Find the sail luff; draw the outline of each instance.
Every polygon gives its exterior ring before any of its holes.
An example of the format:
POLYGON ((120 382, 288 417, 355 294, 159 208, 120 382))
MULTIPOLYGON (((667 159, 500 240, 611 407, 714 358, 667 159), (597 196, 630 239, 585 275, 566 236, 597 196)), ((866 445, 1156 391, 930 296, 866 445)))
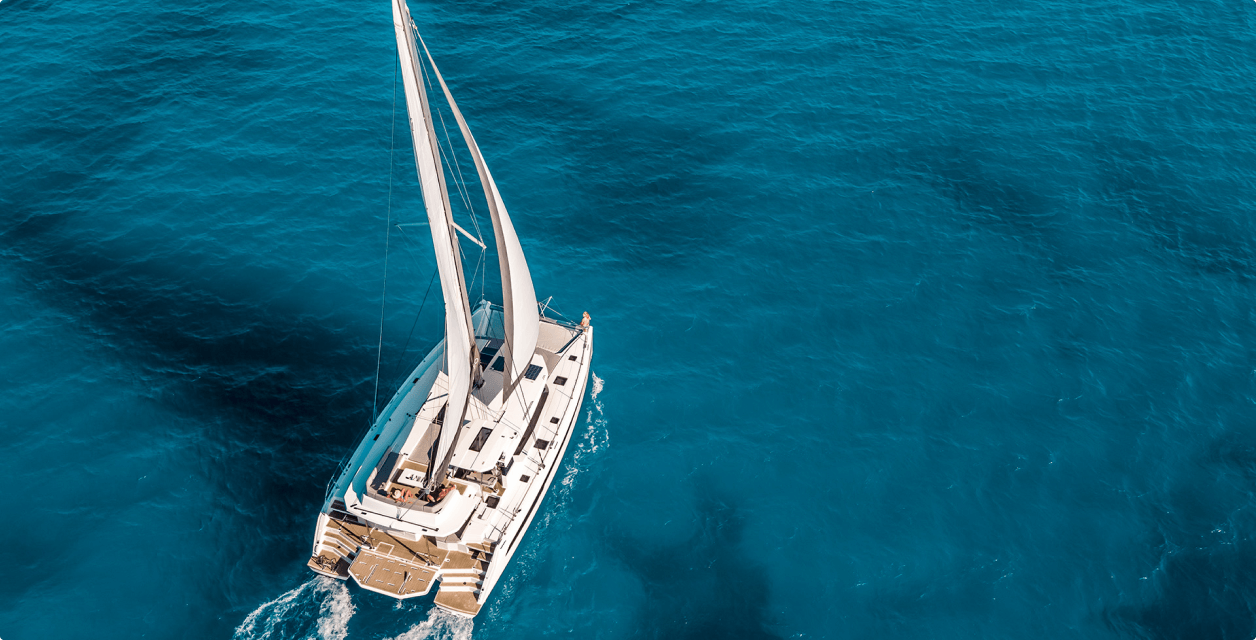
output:
POLYGON ((448 388, 448 405, 429 473, 427 489, 433 490, 445 477, 447 462, 466 412, 472 381, 472 362, 475 357, 475 339, 470 320, 470 311, 458 243, 439 154, 439 148, 428 103, 408 9, 405 0, 393 0, 394 24, 417 170, 429 223, 445 305, 445 353, 448 388))
POLYGON ((508 347, 505 351, 505 372, 509 373, 503 388, 503 404, 521 379, 535 351, 539 333, 539 317, 534 288, 520 242, 499 192, 475 140, 450 91, 425 44, 419 39, 431 68, 442 89, 474 160, 493 224, 502 282, 505 336, 508 347))

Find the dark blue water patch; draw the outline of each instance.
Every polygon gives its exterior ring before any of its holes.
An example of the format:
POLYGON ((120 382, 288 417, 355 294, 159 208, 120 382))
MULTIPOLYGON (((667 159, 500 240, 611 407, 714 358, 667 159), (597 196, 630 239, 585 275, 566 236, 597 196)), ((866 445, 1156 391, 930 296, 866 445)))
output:
POLYGON ((1213 442, 1207 452, 1201 452, 1197 464, 1209 473, 1191 483, 1173 487, 1164 512, 1149 515, 1157 528, 1146 536, 1162 559, 1150 576, 1142 603, 1115 607, 1105 612, 1108 623, 1118 630, 1154 637, 1244 637, 1251 633, 1252 603, 1244 596, 1254 588, 1249 577, 1240 569, 1253 563, 1253 546, 1243 532, 1254 524, 1246 507, 1256 483, 1253 448, 1249 438, 1229 434, 1213 442))
POLYGON ((637 633, 651 637, 705 638, 710 637, 745 638, 777 638, 767 608, 766 569, 737 550, 742 542, 742 523, 736 507, 712 496, 701 500, 697 506, 697 528, 691 538, 667 545, 657 545, 645 540, 612 536, 608 541, 609 551, 640 578, 645 590, 644 610, 650 612, 637 622, 637 633))

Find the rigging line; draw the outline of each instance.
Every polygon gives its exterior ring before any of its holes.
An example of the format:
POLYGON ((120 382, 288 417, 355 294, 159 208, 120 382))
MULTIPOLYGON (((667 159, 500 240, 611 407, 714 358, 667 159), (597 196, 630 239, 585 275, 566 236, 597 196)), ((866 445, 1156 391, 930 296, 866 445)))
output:
MULTIPOLYGON (((486 251, 486 246, 481 243, 476 243, 481 246, 481 250, 476 269, 471 280, 471 284, 474 285, 475 278, 479 271, 480 262, 483 261, 486 251)), ((463 263, 466 263, 466 254, 460 242, 456 242, 455 246, 463 263)), ((469 288, 466 293, 469 299, 469 288)), ((483 292, 483 279, 482 282, 482 294, 483 292)))
MULTIPOLYGON (((454 163, 458 176, 458 180, 464 201, 471 213, 472 222, 475 227, 477 232, 481 237, 481 242, 483 234, 478 224, 473 208, 470 203, 470 198, 465 179, 462 174, 460 164, 454 163)), ((450 156, 453 157, 453 145, 447 129, 447 125, 443 119, 443 114, 439 110, 437 114, 441 122, 442 128, 446 137, 446 141, 450 148, 450 156)))
MULTIPOLYGON (((445 137, 444 144, 437 136, 438 151, 446 166, 452 165, 455 171, 451 172, 450 176, 456 187, 459 195, 468 211, 468 215, 476 232, 476 239, 471 240, 481 247, 481 252, 478 258, 476 267, 470 282, 473 288, 477 276, 480 280, 481 286, 481 300, 483 300, 486 287, 487 266, 486 261, 486 245, 483 239, 484 235, 477 218, 475 208, 472 204, 464 175, 454 153, 453 145, 441 110, 437 108, 435 112, 441 122, 445 137), (480 270, 482 267, 486 270, 481 274, 480 270)), ((423 75, 423 81, 427 89, 433 89, 426 65, 419 65, 423 75)), ((470 239, 470 234, 454 223, 455 228, 470 239)), ((465 255, 459 242, 458 244, 460 253, 465 261, 465 255)))
POLYGON ((418 223, 401 223, 394 225, 402 234, 403 238, 411 249, 410 256, 414 262, 417 270, 420 272, 424 269, 423 265, 419 260, 417 256, 420 252, 419 248, 404 230, 404 227, 415 226, 428 226, 427 221, 418 223))
MULTIPOLYGON (((442 157, 447 157, 447 162, 454 167, 457 175, 455 182, 458 187, 459 194, 463 200, 464 206, 473 211, 474 210, 471 204, 469 194, 466 189, 465 179, 462 175, 461 169, 454 152, 452 144, 449 139, 448 131, 443 119, 443 113, 438 109, 436 114, 441 122, 443 130, 445 134, 445 141, 443 145, 439 145, 441 150, 442 157), (445 151, 445 145, 449 146, 448 152, 445 151)), ((479 231, 477 222, 476 226, 478 232, 479 231)))
MULTIPOLYGON (((435 71, 434 61, 428 51, 425 43, 416 29, 415 35, 417 36, 418 41, 423 47, 425 53, 427 53, 427 59, 435 71)), ((452 154, 453 145, 444 120, 442 113, 438 111, 438 116, 440 117, 442 126, 452 154)), ((474 209, 472 209, 473 214, 472 216, 473 224, 482 238, 483 234, 474 215, 474 209)), ((459 179, 462 180, 465 189, 465 180, 462 176, 460 166, 455 165, 459 175, 459 179)), ((486 183, 480 186, 484 189, 486 197, 489 197, 489 187, 486 183)), ((448 99, 452 101, 452 98, 448 98, 448 90, 444 86, 443 80, 441 83, 448 99)), ((470 147, 470 142, 464 139, 464 143, 467 144, 468 151, 474 153, 470 147)), ((431 86, 426 74, 426 67, 424 67, 425 80, 431 86)), ((470 194, 463 196, 468 199, 470 194)), ((451 102, 449 107, 454 108, 451 102)), ((467 207, 471 208, 469 202, 467 207)), ((478 179, 478 169, 477 171, 477 181, 478 179)), ((491 210, 492 205, 488 205, 491 210)))
MULTIPOLYGON (((478 224, 468 191, 466 187, 466 182, 456 158, 446 124, 443 118, 443 112, 438 108, 436 114, 440 120, 445 136, 445 142, 449 147, 448 156, 446 160, 447 164, 452 165, 457 173, 457 177, 455 181, 459 194, 470 213, 470 217, 475 228, 481 244, 483 245, 483 233, 478 224)), ((420 59, 420 67, 423 73, 423 79, 427 89, 433 89, 426 67, 420 59)), ((445 149, 438 139, 438 147, 443 158, 446 156, 445 149)))
POLYGON ((480 258, 481 262, 484 267, 484 272, 481 276, 481 300, 485 300, 485 291, 487 274, 486 255, 486 249, 481 252, 480 258))
POLYGON ((480 270, 485 264, 486 248, 482 246, 471 281, 472 287, 474 284, 478 276, 480 278, 482 294, 481 295, 481 300, 483 300, 484 280, 486 276, 486 272, 482 274, 480 270))
POLYGON ((381 295, 381 305, 376 367, 372 409, 372 423, 378 418, 378 393, 380 368, 382 361, 382 342, 384 327, 384 317, 386 298, 386 288, 390 238, 392 225, 391 220, 391 198, 393 187, 394 161, 395 153, 395 135, 397 80, 400 63, 400 52, 398 52, 397 61, 394 66, 392 120, 390 135, 389 187, 387 204, 385 252, 383 281, 381 295))
MULTIPOLYGON (((436 137, 434 128, 429 127, 432 137, 437 142, 438 162, 443 161, 446 165, 452 163, 456 164, 456 160, 452 154, 452 148, 447 155, 444 146, 437 135, 436 137)), ((446 204, 450 205, 446 213, 451 224, 454 229, 470 239, 471 235, 453 221, 453 212, 451 203, 448 200, 447 189, 445 195, 446 204)), ((430 93, 431 83, 427 76, 427 71, 419 59, 419 69, 421 76, 419 79, 424 86, 419 88, 426 93, 430 93)), ((454 181, 456 186, 465 206, 472 209, 467 195, 465 192, 465 185, 461 184, 455 179, 454 181)), ((486 248, 483 239, 483 235, 477 225, 476 229, 478 236, 473 241, 484 249, 486 248)), ((461 245, 455 235, 454 240, 454 244, 458 249, 460 256, 465 259, 465 255, 462 252, 461 245)), ((419 38, 417 27, 411 22, 412 37, 419 38)), ((436 110, 437 116, 441 115, 438 107, 436 110)), ((471 217, 474 223, 475 218, 472 213, 471 217)), ((440 172, 444 173, 443 168, 440 172)))
MULTIPOLYGON (((401 364, 416 327, 429 295, 437 274, 437 270, 434 270, 426 290, 422 301, 404 345, 400 353, 396 362, 392 368, 394 372, 393 378, 396 378, 397 371, 401 364)), ((408 243, 413 244, 408 235, 402 229, 402 234, 408 243)))
MULTIPOLYGON (((552 311, 565 320, 569 322, 575 322, 563 314, 556 308, 547 302, 545 309, 548 311, 552 311)), ((550 296, 551 300, 552 300, 553 296, 550 296)))
MULTIPOLYGON (((480 276, 480 259, 476 259, 475 264, 475 271, 471 271, 471 286, 475 286, 475 279, 480 276)), ((471 292, 467 290, 467 296, 470 297, 471 296, 471 292)), ((472 333, 475 333, 473 325, 472 327, 472 333)))
MULTIPOLYGON (((475 214, 475 209, 471 203, 469 195, 456 158, 453 153, 452 148, 447 153, 443 144, 438 140, 438 146, 442 158, 447 165, 453 165, 457 173, 456 177, 451 175, 464 205, 468 209, 470 218, 477 233, 478 243, 483 245, 483 233, 478 224, 475 214)), ((443 116, 437 111, 438 118, 442 119, 442 127, 444 127, 443 116)))
MULTIPOLYGON (((453 154, 452 149, 446 153, 445 145, 449 142, 442 143, 439 139, 437 141, 440 154, 446 165, 453 165, 458 172, 458 176, 451 176, 464 205, 469 209, 473 210, 471 204, 458 168, 457 158, 453 154)), ((442 118, 443 125, 443 117, 437 109, 438 118, 442 118)), ((479 231, 477 224, 477 232, 479 231)), ((472 219, 474 222, 474 215, 472 219)))

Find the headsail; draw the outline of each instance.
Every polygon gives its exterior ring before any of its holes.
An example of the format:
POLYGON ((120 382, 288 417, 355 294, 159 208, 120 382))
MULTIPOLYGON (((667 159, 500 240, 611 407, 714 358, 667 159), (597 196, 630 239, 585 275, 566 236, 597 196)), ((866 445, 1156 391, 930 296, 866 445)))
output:
POLYGON ((446 343, 445 348, 446 370, 449 385, 448 404, 428 479, 427 489, 432 490, 444 479, 450 453, 465 414, 472 381, 472 364, 476 349, 475 337, 471 326, 469 305, 457 238, 440 158, 440 152, 425 91, 420 63, 412 33, 413 26, 405 0, 393 0, 393 17, 417 169, 428 218, 444 298, 446 343))
POLYGON ((500 267, 503 295, 505 340, 509 348, 504 353, 507 378, 503 387, 503 404, 523 376, 536 348, 539 331, 539 316, 534 288, 520 242, 499 192, 479 149, 454 99, 426 47, 423 42, 424 50, 436 78, 440 84, 474 160, 492 219, 500 267))

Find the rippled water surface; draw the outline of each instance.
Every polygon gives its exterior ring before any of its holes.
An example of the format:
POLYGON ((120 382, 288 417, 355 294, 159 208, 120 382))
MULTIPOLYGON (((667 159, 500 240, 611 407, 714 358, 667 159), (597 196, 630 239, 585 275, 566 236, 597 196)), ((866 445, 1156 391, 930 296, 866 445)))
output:
MULTIPOLYGON (((599 332, 591 392, 557 483, 501 584, 474 624, 434 612, 429 596, 402 604, 312 574, 304 567, 326 481, 371 414, 391 174, 393 223, 423 219, 403 115, 393 148, 394 44, 388 3, 2 0, 0 10, 0 467, 3 512, 0 637, 21 638, 913 638, 1254 638, 1256 629, 1256 4, 1247 0, 1072 2, 494 2, 412 3, 412 10, 486 153, 523 241, 539 294, 569 317, 588 309, 599 332)), ((387 391, 441 336, 439 308, 419 308, 433 269, 429 243, 413 229, 390 236, 381 384, 387 391)))

